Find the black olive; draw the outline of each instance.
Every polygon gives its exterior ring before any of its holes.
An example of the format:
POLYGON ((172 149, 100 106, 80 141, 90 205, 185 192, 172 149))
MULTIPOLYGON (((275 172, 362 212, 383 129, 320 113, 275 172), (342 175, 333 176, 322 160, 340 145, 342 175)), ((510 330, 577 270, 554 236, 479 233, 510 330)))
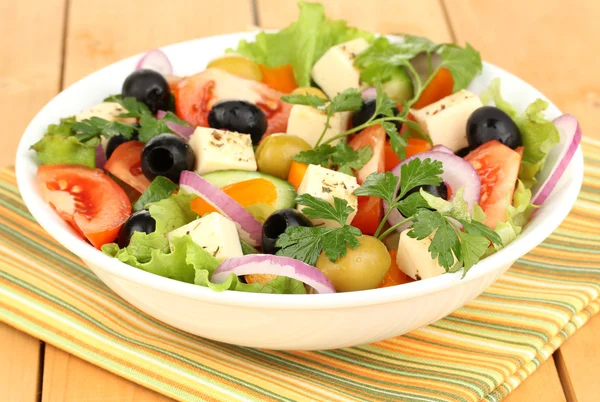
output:
MULTIPOLYGON (((352 119, 352 123, 353 127, 359 126, 365 123, 374 115, 376 107, 376 99, 368 99, 363 102, 361 109, 354 113, 352 119)), ((395 106, 393 109, 394 115, 398 115, 399 111, 395 106)), ((401 122, 395 122, 398 130, 398 132, 401 128, 401 122)), ((375 117, 377 118, 385 117, 381 114, 375 117)))
POLYGON ((116 135, 109 138, 106 145, 105 154, 108 160, 112 154, 117 147, 122 144, 129 141, 134 140, 138 140, 139 134, 138 129, 139 131, 140 125, 137 123, 132 124, 134 129, 131 139, 127 139, 124 135, 116 135))
POLYGON ((142 102, 149 108, 152 113, 156 113, 159 110, 168 110, 171 95, 168 83, 164 77, 159 73, 155 71, 147 69, 135 70, 125 80, 122 87, 122 97, 133 97, 142 102))
POLYGON ((275 246, 276 242, 281 234, 284 233, 287 228, 293 226, 305 226, 310 227, 312 224, 309 219, 295 209, 287 208, 275 212, 268 217, 263 226, 262 237, 262 252, 268 254, 274 254, 280 249, 275 246))
POLYGON ((475 110, 468 119, 467 124, 467 136, 469 147, 473 150, 483 144, 493 140, 496 140, 509 147, 514 149, 522 145, 522 141, 521 134, 517 126, 510 116, 500 109, 492 106, 485 106, 475 110))
POLYGON ((146 210, 141 210, 130 215, 130 216, 120 229, 117 242, 120 248, 127 247, 134 232, 141 232, 149 234, 155 231, 156 227, 155 219, 151 217, 150 213, 146 210))
POLYGON ((162 176, 166 177, 175 183, 179 183, 179 177, 182 171, 187 170, 193 170, 195 162, 195 156, 193 151, 185 139, 175 134, 165 133, 154 137, 146 144, 142 152, 141 161, 142 172, 151 181, 157 176, 162 176))
POLYGON ((253 145, 257 145, 266 131, 268 123, 264 112, 257 106, 246 101, 236 100, 222 101, 215 104, 208 114, 208 123, 211 128, 227 130, 251 135, 253 145))
POLYGON ((420 186, 413 188, 407 192, 403 199, 414 193, 420 192, 421 188, 426 192, 436 197, 443 198, 441 199, 447 200, 448 194, 447 186, 443 182, 437 186, 428 185, 420 186))
POLYGON ((462 158, 463 158, 468 155, 471 151, 471 148, 467 147, 465 147, 455 152, 455 156, 456 155, 462 158))

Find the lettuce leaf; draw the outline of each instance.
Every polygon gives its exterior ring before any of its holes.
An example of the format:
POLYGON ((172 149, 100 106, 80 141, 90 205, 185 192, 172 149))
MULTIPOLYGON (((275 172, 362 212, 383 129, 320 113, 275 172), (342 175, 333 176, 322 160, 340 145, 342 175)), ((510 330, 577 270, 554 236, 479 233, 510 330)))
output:
POLYGON ((373 40, 373 34, 352 27, 348 27, 346 22, 342 20, 331 20, 326 17, 323 5, 316 3, 307 3, 300 0, 299 5, 300 12, 298 20, 277 33, 270 33, 262 32, 257 35, 254 42, 242 40, 234 51, 253 60, 258 63, 273 67, 289 64, 293 67, 297 84, 301 87, 310 86, 310 74, 313 65, 331 46, 361 37, 369 41, 373 40))
POLYGON ((223 283, 217 284, 210 282, 209 278, 212 273, 205 270, 196 270, 196 273, 194 282, 196 285, 205 286, 215 291, 233 290, 237 291, 255 293, 286 294, 306 294, 306 289, 301 281, 282 276, 278 276, 274 279, 266 284, 256 283, 248 284, 241 282, 239 278, 232 273, 223 283))
POLYGON ((99 144, 99 139, 96 139, 82 143, 75 137, 71 127, 75 121, 75 117, 62 118, 59 124, 50 124, 44 136, 29 148, 35 151, 41 164, 77 164, 95 168, 96 148, 99 144))
POLYGON ((500 84, 500 79, 496 78, 491 82, 489 86, 481 95, 482 103, 485 104, 492 102, 499 108, 506 112, 516 123, 521 133, 524 148, 524 152, 520 170, 519 176, 526 188, 531 188, 536 182, 535 177, 544 165, 547 154, 560 140, 560 135, 553 123, 544 117, 543 112, 549 106, 547 102, 541 99, 538 99, 528 106, 524 113, 519 113, 513 105, 503 99, 501 95, 500 84))
POLYGON ((149 203, 148 208, 149 212, 156 222, 156 232, 165 234, 190 222, 198 218, 198 215, 190 209, 190 202, 197 196, 180 189, 178 192, 173 194, 166 198, 154 203, 149 203))

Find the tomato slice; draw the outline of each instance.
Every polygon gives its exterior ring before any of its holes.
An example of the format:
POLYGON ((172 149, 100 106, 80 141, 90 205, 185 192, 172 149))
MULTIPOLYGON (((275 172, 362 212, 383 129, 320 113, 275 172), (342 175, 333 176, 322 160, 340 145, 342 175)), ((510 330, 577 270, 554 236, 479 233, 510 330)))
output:
MULTIPOLYGON (((271 181, 261 178, 257 178, 231 184, 220 189, 244 207, 255 204, 264 204, 272 206, 275 205, 278 196, 276 187, 271 181)), ((213 212, 218 212, 216 208, 201 197, 197 197, 191 201, 190 208, 197 214, 202 215, 213 212)))
POLYGON ((176 114, 191 125, 197 126, 208 127, 208 114, 214 105, 221 100, 231 99, 244 100, 255 104, 261 108, 267 117, 268 127, 265 135, 286 132, 288 119, 292 105, 281 101, 281 93, 262 83, 242 78, 216 68, 210 68, 198 74, 185 78, 176 84, 173 93, 175 98, 176 114))
POLYGON ((105 165, 106 170, 142 194, 148 188, 150 181, 146 178, 141 169, 141 155, 144 147, 144 143, 137 141, 130 141, 122 144, 117 147, 105 165))
MULTIPOLYGON (((367 145, 373 149, 373 155, 369 162, 356 172, 357 181, 361 185, 371 173, 379 172, 383 172, 385 168, 385 153, 386 131, 379 125, 375 125, 364 129, 350 140, 349 144, 355 151, 367 145)), ((373 235, 383 217, 382 200, 376 197, 359 196, 358 201, 357 213, 351 224, 360 229, 363 234, 373 235)))
POLYGON ((44 199, 51 205, 64 220, 68 222, 97 248, 115 240, 121 227, 131 213, 131 204, 124 190, 120 187, 108 176, 100 170, 78 165, 43 165, 38 168, 37 175, 40 182, 44 199))
POLYGON ((485 224, 492 229, 495 229, 497 223, 506 221, 507 217, 507 210, 508 206, 512 201, 521 161, 521 155, 517 152, 495 140, 484 144, 468 154, 464 159, 470 163, 475 169, 479 175, 481 180, 481 192, 479 204, 486 215, 486 219, 485 224))

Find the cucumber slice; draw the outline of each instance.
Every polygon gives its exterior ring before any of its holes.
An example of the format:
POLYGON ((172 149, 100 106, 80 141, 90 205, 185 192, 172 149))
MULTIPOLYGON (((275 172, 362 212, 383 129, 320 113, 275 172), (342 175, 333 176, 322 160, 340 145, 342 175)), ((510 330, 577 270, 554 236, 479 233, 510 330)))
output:
POLYGON ((398 67, 393 70, 391 79, 383 84, 382 88, 384 91, 390 98, 398 103, 402 103, 410 99, 414 96, 414 92, 412 80, 406 70, 402 67, 398 67))
POLYGON ((277 199, 274 205, 258 204, 247 207, 249 212, 255 216, 258 220, 263 221, 272 213, 278 210, 286 208, 294 208, 296 204, 295 201, 297 194, 292 184, 286 181, 265 173, 253 171, 231 170, 223 170, 209 173, 202 175, 203 178, 219 188, 232 184, 258 178, 262 178, 268 180, 274 184, 277 190, 277 199))

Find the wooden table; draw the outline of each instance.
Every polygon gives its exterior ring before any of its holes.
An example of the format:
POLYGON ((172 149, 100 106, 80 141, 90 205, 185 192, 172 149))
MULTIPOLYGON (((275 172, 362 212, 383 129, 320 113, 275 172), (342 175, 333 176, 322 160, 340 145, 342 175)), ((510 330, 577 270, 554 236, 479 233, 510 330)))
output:
MULTIPOLYGON (((155 47, 204 36, 246 30, 256 27, 277 28, 285 26, 297 16, 296 0, 128 0, 43 0, 2 0, 0 10, 0 117, 2 123, 0 165, 13 164, 16 145, 27 123, 41 107, 59 91, 87 74, 124 57, 155 47)), ((410 33, 427 36, 436 41, 470 42, 486 59, 518 75, 544 92, 564 111, 575 114, 579 119, 586 135, 600 138, 600 82, 597 57, 600 51, 596 25, 600 17, 600 3, 596 0, 383 0, 359 1, 325 0, 329 16, 346 19, 360 28, 385 33, 410 33)), ((168 399, 103 370, 5 325, 0 323, 0 388, 3 401, 163 401, 168 399)), ((600 367, 600 316, 596 316, 569 340, 507 399, 513 401, 600 401, 600 389, 597 378, 600 367)))

